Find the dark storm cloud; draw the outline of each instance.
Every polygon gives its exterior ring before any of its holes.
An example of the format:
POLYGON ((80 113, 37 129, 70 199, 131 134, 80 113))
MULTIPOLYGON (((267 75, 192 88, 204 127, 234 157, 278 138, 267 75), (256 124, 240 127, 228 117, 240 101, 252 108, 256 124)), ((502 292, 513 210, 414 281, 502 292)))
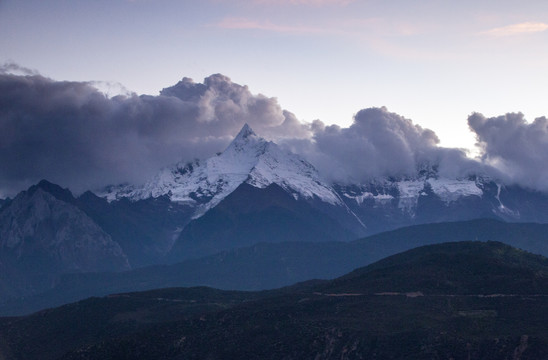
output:
POLYGON ((385 107, 364 109, 357 113, 351 126, 347 128, 342 128, 336 125, 326 126, 320 121, 314 122, 311 127, 313 134, 313 141, 295 141, 291 143, 294 151, 301 152, 325 174, 335 181, 359 183, 380 177, 391 176, 401 177, 414 176, 420 167, 438 165, 441 175, 452 176, 464 176, 480 169, 480 164, 467 158, 465 153, 458 149, 449 149, 438 147, 439 140, 434 132, 414 124, 410 120, 390 112, 385 107))
POLYGON ((246 87, 232 83, 229 78, 219 75, 209 76, 203 84, 195 84, 188 78, 173 87, 163 90, 161 96, 117 96, 110 99, 87 82, 59 82, 28 72, 21 75, 22 69, 13 64, 0 69, 0 193, 11 194, 44 178, 68 187, 77 192, 123 181, 138 182, 146 180, 161 167, 179 161, 210 156, 223 149, 246 121, 264 136, 275 139, 290 132, 294 137, 307 136, 307 127, 299 123, 292 114, 283 111, 274 98, 251 94, 246 87))
POLYGON ((150 178, 162 167, 176 162, 208 157, 224 149, 245 123, 249 124, 258 134, 300 154, 316 166, 322 175, 329 180, 360 183, 387 176, 404 177, 416 175, 418 170, 426 166, 437 166, 441 176, 462 177, 472 174, 486 175, 548 191, 548 162, 548 134, 546 117, 537 119, 531 124, 527 124, 520 113, 487 119, 478 113, 468 119, 471 129, 476 133, 483 152, 482 159, 469 159, 463 150, 439 147, 436 133, 384 108, 370 108, 359 111, 349 127, 327 126, 319 120, 304 125, 291 113, 281 108, 276 99, 251 93, 247 87, 236 84, 224 75, 212 75, 199 84, 186 77, 174 86, 162 90, 159 96, 129 94, 110 97, 99 91, 89 82, 67 82, 55 81, 13 64, 0 66, 0 196, 11 195, 45 178, 77 192, 123 182, 140 183, 150 178))
POLYGON ((539 190, 548 191, 548 120, 544 117, 537 118, 529 124, 521 113, 510 113, 496 117, 487 118, 478 113, 474 113, 468 119, 469 126, 476 135, 479 146, 482 152, 482 161, 493 166, 502 173, 506 182, 516 183, 520 185, 539 190))

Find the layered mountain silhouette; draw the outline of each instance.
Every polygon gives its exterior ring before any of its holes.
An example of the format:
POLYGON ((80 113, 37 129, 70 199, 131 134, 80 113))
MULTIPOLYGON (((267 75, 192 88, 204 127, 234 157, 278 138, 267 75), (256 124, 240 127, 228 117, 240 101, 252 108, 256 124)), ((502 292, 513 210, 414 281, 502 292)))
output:
POLYGON ((95 193, 90 191, 76 197, 68 190, 44 180, 13 198, 0 202, 0 304, 16 312, 13 304, 19 304, 19 313, 37 309, 38 304, 49 306, 99 293, 98 288, 120 291, 132 291, 166 285, 174 286, 206 284, 235 289, 262 289, 285 285, 312 277, 331 278, 391 254, 428 243, 455 240, 500 240, 527 250, 545 254, 542 225, 527 224, 520 230, 508 229, 506 224, 490 222, 441 226, 441 233, 409 233, 404 239, 396 237, 370 242, 359 240, 365 236, 384 232, 407 226, 490 218, 501 221, 525 223, 548 223, 548 198, 546 194, 500 183, 477 174, 466 178, 450 179, 440 177, 434 165, 423 165, 414 178, 386 178, 360 184, 333 184, 322 179, 312 164, 280 146, 257 135, 247 124, 223 152, 209 159, 172 165, 143 185, 130 184, 111 186, 95 193), (237 266, 248 271, 248 276, 228 278, 237 266), (270 276, 258 265, 262 262, 275 265, 270 276), (491 228, 506 229, 507 235, 494 230, 492 238, 481 232, 491 228), (222 258, 234 261, 232 270, 218 265, 222 258), (251 271, 261 274, 253 281, 251 271), (284 268, 284 261, 295 264, 284 268), (59 296, 49 296, 57 290, 59 296), (160 282, 162 276, 170 281, 160 282), (522 235, 531 233, 531 239, 522 235))
POLYGON ((218 359, 235 358, 258 359, 358 359, 362 358, 395 359, 540 359, 548 356, 548 335, 545 328, 545 320, 548 315, 548 259, 496 242, 457 242, 420 247, 382 260, 330 281, 311 281, 272 291, 252 292, 221 291, 208 288, 174 288, 94 298, 20 318, 2 318, 1 352, 5 359, 128 359, 132 358, 169 359, 218 359))
POLYGON ((123 272, 89 273, 76 273, 61 275, 51 289, 36 295, 5 302, 0 306, 0 315, 20 315, 93 296, 103 296, 113 293, 147 290, 161 288, 204 285, 227 290, 260 290, 277 288, 312 279, 331 279, 391 255, 428 244, 469 241, 498 241, 548 257, 547 224, 506 223, 495 220, 482 219, 462 222, 427 224, 403 228, 348 242, 305 242, 259 243, 248 247, 236 249, 197 259, 191 259, 172 265, 152 266, 123 272))

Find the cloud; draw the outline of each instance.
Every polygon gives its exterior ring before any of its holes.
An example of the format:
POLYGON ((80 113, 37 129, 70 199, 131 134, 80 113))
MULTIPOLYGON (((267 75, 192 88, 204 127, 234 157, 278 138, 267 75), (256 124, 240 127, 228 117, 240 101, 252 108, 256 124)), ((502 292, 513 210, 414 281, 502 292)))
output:
POLYGON ((475 132, 482 152, 481 159, 468 159, 464 150, 440 147, 436 133, 384 108, 370 108, 359 111, 348 128, 325 124, 319 120, 304 125, 291 112, 282 109, 275 98, 251 93, 247 86, 242 86, 219 74, 209 76, 200 84, 186 77, 173 86, 163 89, 158 96, 128 94, 109 97, 93 86, 94 82, 77 82, 57 81, 29 72, 22 76, 20 67, 8 66, 18 74, 0 71, 0 196, 11 195, 45 178, 78 192, 120 182, 138 183, 148 180, 161 168, 177 162, 209 157, 225 148, 246 122, 260 135, 301 155, 314 164, 326 179, 344 183, 362 183, 381 177, 413 177, 424 167, 437 167, 441 176, 462 177, 474 174, 486 175, 548 192, 548 120, 542 116, 529 125, 521 114, 508 114, 494 118, 486 118, 480 114, 472 114, 468 120, 471 130, 475 132))
POLYGON ((246 17, 226 17, 207 26, 224 30, 231 30, 276 33, 284 35, 307 36, 334 36, 343 37, 356 42, 361 46, 366 45, 375 51, 391 57, 427 60, 437 60, 449 56, 406 45, 411 37, 427 35, 433 31, 429 25, 397 21, 392 19, 379 17, 363 17, 347 18, 334 15, 327 18, 315 18, 297 22, 293 22, 265 17, 254 18, 246 17))
POLYGON ((302 34, 317 34, 326 32, 326 30, 318 27, 305 26, 301 25, 294 25, 276 24, 269 21, 259 21, 243 18, 234 18, 226 18, 219 22, 216 26, 223 29, 242 30, 261 30, 281 33, 302 34))
POLYGON ((298 5, 317 6, 334 5, 341 6, 345 6, 355 1, 356 0, 254 0, 255 3, 263 4, 286 5, 298 5))
POLYGON ((28 75, 37 75, 39 74, 37 70, 34 70, 29 68, 23 67, 17 64, 12 62, 7 62, 9 63, 0 64, 0 74, 7 74, 28 75))
POLYGON ((487 118, 481 114, 475 113, 468 118, 469 127, 475 132, 480 149, 483 162, 499 170, 507 182, 514 183, 534 189, 548 191, 548 121, 545 116, 537 118, 531 123, 526 122, 523 113, 510 113, 501 116, 487 118))
POLYGON ((536 22, 524 22, 522 23, 514 24, 502 27, 491 29, 483 32, 483 34, 497 37, 501 37, 533 33, 542 32, 548 29, 548 23, 536 22))
POLYGON ((88 84, 94 87, 108 97, 112 97, 120 95, 126 96, 130 96, 134 95, 134 92, 129 90, 125 86, 120 83, 116 82, 102 81, 89 81, 88 84))
POLYGON ((438 167, 442 176, 462 177, 481 170, 481 165, 476 161, 467 158, 463 150, 438 147, 439 139, 433 131, 423 128, 409 120, 382 107, 365 109, 356 114, 352 125, 346 129, 336 125, 326 126, 319 120, 310 125, 314 137, 310 140, 289 141, 290 149, 302 154, 319 169, 321 173, 333 181, 345 183, 360 183, 383 177, 412 177, 417 175, 419 169, 430 166, 438 167))
MULTIPOLYGON (((317 7, 322 6, 345 6, 356 1, 357 0, 252 0, 250 1, 246 0, 244 3, 248 6, 250 2, 257 5, 290 6, 302 5, 305 6, 313 6, 317 7)), ((233 0, 217 0, 222 2, 231 1, 235 1, 233 0)), ((241 1, 242 0, 236 0, 241 1)))
POLYGON ((159 96, 140 96, 134 95, 107 97, 88 82, 58 82, 39 75, 20 75, 3 72, 0 76, 0 195, 10 195, 44 178, 68 187, 77 192, 126 181, 139 182, 146 180, 160 168, 176 162, 208 157, 223 149, 246 122, 266 137, 273 140, 290 135, 294 137, 310 137, 310 131, 290 113, 281 109, 276 99, 252 94, 247 87, 233 83, 229 78, 221 75, 212 75, 199 84, 186 78, 174 86, 163 90, 159 96))

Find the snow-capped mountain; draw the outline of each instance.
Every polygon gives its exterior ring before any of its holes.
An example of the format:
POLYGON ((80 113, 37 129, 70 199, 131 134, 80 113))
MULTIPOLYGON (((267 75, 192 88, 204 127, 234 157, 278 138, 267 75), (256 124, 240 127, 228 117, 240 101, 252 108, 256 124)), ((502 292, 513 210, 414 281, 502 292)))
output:
POLYGON ((229 146, 220 154, 204 161, 197 160, 192 163, 179 163, 171 167, 165 168, 153 179, 141 187, 126 186, 112 187, 99 195, 105 197, 110 201, 126 197, 134 201, 167 195, 172 201, 196 206, 195 219, 216 205, 243 183, 249 184, 257 188, 264 188, 275 183, 291 194, 296 199, 317 199, 332 205, 345 206, 337 193, 328 185, 322 182, 315 168, 301 157, 282 149, 276 144, 257 136, 246 123, 229 146))
POLYGON ((165 254, 172 261, 209 254, 235 247, 251 245, 257 242, 349 240, 405 226, 429 223, 489 218, 518 222, 548 222, 548 196, 517 187, 505 186, 479 174, 463 178, 446 178, 440 175, 435 164, 419 164, 416 175, 402 178, 382 178, 359 184, 333 184, 323 180, 311 163, 256 135, 249 126, 245 125, 227 148, 221 153, 206 160, 188 164, 180 163, 162 170, 155 178, 140 187, 128 186, 112 187, 101 195, 116 205, 123 198, 134 204, 153 199, 164 199, 183 207, 184 216, 162 229, 164 246, 158 254, 165 254))
POLYGON ((514 186, 502 184, 490 178, 479 175, 473 175, 467 178, 452 179, 439 176, 436 170, 413 178, 399 179, 379 179, 366 184, 350 185, 333 185, 346 204, 368 228, 368 233, 374 233, 410 225, 439 222, 468 220, 480 218, 494 218, 514 222, 548 222, 548 195, 514 186))
POLYGON ((492 217, 514 221, 543 221, 541 216, 531 209, 541 206, 537 199, 546 199, 546 196, 517 188, 503 186, 490 179, 477 175, 459 179, 445 178, 439 175, 435 165, 421 165, 415 177, 377 179, 361 184, 331 184, 321 178, 314 166, 295 154, 284 150, 277 145, 260 137, 246 124, 225 151, 204 161, 197 160, 191 163, 180 163, 164 169, 153 179, 139 187, 128 185, 109 188, 99 195, 111 201, 125 198, 134 202, 164 196, 191 209, 191 218, 196 219, 215 207, 244 183, 258 189, 264 189, 273 184, 279 186, 297 200, 308 201, 315 208, 327 214, 358 237, 403 226, 431 222, 466 220, 481 217, 492 217), (511 194, 520 193, 517 198, 511 194))

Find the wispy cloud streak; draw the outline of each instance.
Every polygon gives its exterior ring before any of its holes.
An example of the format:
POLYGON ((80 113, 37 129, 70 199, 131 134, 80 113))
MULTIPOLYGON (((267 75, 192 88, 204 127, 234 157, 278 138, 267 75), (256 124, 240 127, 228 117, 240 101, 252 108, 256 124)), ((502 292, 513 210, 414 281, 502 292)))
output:
POLYGON ((325 33, 327 30, 317 27, 294 25, 275 24, 269 21, 260 21, 243 18, 236 18, 232 17, 230 18, 226 18, 219 22, 216 26, 223 29, 242 30, 259 30, 283 33, 300 34, 314 34, 325 33))
POLYGON ((542 32, 548 30, 548 23, 536 22, 524 22, 522 23, 514 24, 502 27, 494 28, 486 31, 481 34, 499 37, 509 36, 542 32))
POLYGON ((345 6, 351 3, 355 2, 355 0, 252 0, 252 2, 256 4, 275 5, 295 5, 316 6, 345 6))

